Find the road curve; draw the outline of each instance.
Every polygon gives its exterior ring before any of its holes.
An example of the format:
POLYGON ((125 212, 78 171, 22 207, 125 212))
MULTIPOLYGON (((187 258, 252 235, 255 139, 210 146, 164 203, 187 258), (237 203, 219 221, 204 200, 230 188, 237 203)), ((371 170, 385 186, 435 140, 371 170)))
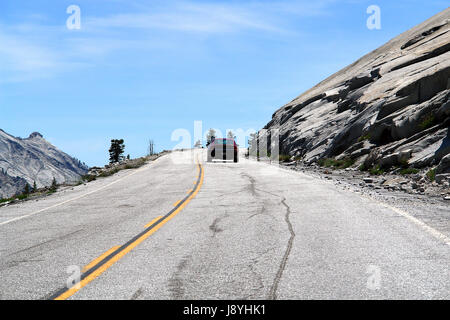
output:
POLYGON ((205 160, 204 150, 171 153, 137 170, 127 170, 110 177, 62 191, 45 199, 0 208, 0 299, 45 299, 56 298, 81 299, 450 299, 450 247, 447 237, 411 218, 405 213, 354 193, 338 189, 330 183, 296 172, 287 171, 267 164, 241 159, 240 163, 196 163, 196 159, 205 160), (98 269, 102 270, 80 287, 71 287, 79 269, 82 280, 98 269))

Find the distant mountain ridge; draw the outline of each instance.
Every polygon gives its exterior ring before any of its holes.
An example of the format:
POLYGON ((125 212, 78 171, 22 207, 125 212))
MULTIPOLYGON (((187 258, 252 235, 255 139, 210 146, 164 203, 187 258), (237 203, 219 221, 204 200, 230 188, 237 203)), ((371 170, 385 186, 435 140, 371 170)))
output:
POLYGON ((24 186, 28 183, 31 187, 35 181, 38 188, 51 185, 53 178, 59 183, 68 183, 78 181, 81 176, 87 173, 88 167, 76 159, 61 151, 44 139, 40 133, 34 132, 27 138, 23 139, 18 137, 13 136, 0 129, 0 198, 7 198, 23 191, 24 186))

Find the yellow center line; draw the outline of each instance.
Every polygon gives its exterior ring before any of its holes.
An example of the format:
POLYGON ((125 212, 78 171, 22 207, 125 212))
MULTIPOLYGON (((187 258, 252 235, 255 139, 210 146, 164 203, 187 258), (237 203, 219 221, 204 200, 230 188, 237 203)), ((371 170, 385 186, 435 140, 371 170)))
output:
POLYGON ((157 217, 143 227, 147 228, 151 226, 151 225, 155 223, 155 222, 161 218, 163 217, 161 216, 159 216, 157 217))
MULTIPOLYGON (((133 242, 109 260, 78 283, 63 293, 59 296, 54 299, 56 300, 63 300, 67 299, 73 295, 82 288, 84 287, 99 276, 108 269, 115 263, 154 233, 181 211, 198 193, 202 185, 204 177, 204 170, 201 170, 201 174, 199 183, 197 187, 193 193, 173 212, 153 228, 138 238, 133 242)), ((200 162, 198 166, 201 166, 200 162)))
POLYGON ((179 200, 177 201, 172 205, 175 207, 183 200, 179 200))
POLYGON ((110 254, 120 248, 120 246, 115 246, 113 247, 101 255, 97 258, 92 261, 84 267, 83 266, 82 272, 85 272, 90 269, 105 258, 110 254))

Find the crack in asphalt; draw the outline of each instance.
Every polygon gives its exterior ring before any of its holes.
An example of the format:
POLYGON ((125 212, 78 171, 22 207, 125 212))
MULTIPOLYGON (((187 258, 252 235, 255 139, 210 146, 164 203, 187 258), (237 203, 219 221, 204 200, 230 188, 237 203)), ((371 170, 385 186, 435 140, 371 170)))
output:
POLYGON ((8 255, 8 257, 11 256, 28 251, 41 248, 41 247, 46 245, 50 243, 56 242, 70 237, 73 236, 73 235, 83 231, 85 229, 80 229, 70 233, 53 238, 38 244, 19 250, 8 255))
POLYGON ((216 218, 215 218, 213 222, 209 227, 209 229, 213 232, 212 237, 215 237, 216 233, 222 232, 224 230, 218 227, 218 223, 220 222, 222 218, 218 217, 216 218))
POLYGON ((185 291, 182 275, 191 257, 189 256, 185 256, 179 263, 176 268, 176 270, 173 274, 171 278, 169 280, 168 288, 173 300, 179 300, 183 298, 185 291))
MULTIPOLYGON (((266 211, 266 207, 263 205, 265 204, 263 204, 260 210, 257 212, 253 214, 248 217, 247 216, 247 220, 249 220, 254 217, 258 215, 264 215, 266 211)), ((271 215, 267 214, 265 214, 269 216, 271 215)), ((272 215, 271 217, 273 218, 272 215)))
MULTIPOLYGON (((279 267, 269 292, 268 299, 271 300, 276 300, 278 288, 290 254, 295 236, 295 234, 290 218, 291 211, 289 206, 286 202, 286 198, 276 194, 263 190, 257 189, 255 183, 255 179, 249 175, 245 173, 241 173, 241 175, 249 179, 250 183, 248 187, 253 196, 257 197, 257 191, 269 194, 278 198, 282 198, 281 203, 286 209, 285 219, 290 235, 285 252, 282 259, 279 267)), ((263 214, 265 210, 265 206, 263 204, 262 210, 258 213, 251 216, 252 217, 258 214, 263 214)))
POLYGON ((277 295, 278 287, 280 282, 288 260, 293 244, 294 239, 295 237, 295 233, 289 218, 291 213, 290 208, 286 203, 286 199, 284 196, 281 202, 286 209, 285 220, 287 224, 290 233, 290 237, 284 254, 280 264, 279 268, 272 285, 269 293, 268 300, 277 300, 277 295))
MULTIPOLYGON (((266 192, 256 188, 256 182, 254 178, 249 175, 245 173, 241 173, 241 177, 242 176, 246 177, 250 182, 250 186, 249 184, 245 189, 250 191, 253 197, 257 198, 259 199, 257 191, 266 192)), ((265 212, 268 212, 266 208, 264 203, 264 199, 261 199, 262 206, 259 211, 249 216, 247 219, 248 220, 256 216, 261 215, 266 215, 270 217, 275 220, 275 217, 265 212)), ((280 196, 276 195, 274 196, 278 197, 280 196)))
POLYGON ((245 191, 247 189, 245 188, 235 191, 226 193, 222 193, 216 196, 216 198, 220 198, 226 196, 232 195, 235 194, 239 194, 245 191))
POLYGON ((259 295, 259 291, 263 290, 265 288, 262 276, 255 270, 255 266, 259 263, 260 259, 271 251, 275 251, 275 248, 269 248, 255 257, 251 259, 250 260, 250 264, 247 265, 253 275, 256 279, 258 284, 258 287, 254 289, 255 293, 247 295, 241 298, 241 300, 256 299, 261 295, 259 295))
POLYGON ((241 176, 243 176, 249 179, 250 183, 247 187, 253 196, 257 196, 255 184, 255 179, 249 175, 245 173, 241 173, 241 176))
POLYGON ((137 300, 143 293, 143 289, 142 287, 140 288, 132 295, 131 300, 137 300))

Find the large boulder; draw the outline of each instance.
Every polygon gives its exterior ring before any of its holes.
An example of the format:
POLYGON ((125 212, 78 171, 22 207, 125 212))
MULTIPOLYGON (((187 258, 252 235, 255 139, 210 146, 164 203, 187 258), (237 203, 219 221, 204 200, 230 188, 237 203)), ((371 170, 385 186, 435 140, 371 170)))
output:
POLYGON ((447 154, 447 155, 443 157, 436 168, 436 174, 450 173, 450 154, 447 154))
POLYGON ((378 163, 388 166, 406 162, 416 167, 436 166, 450 151, 449 130, 450 122, 450 7, 419 25, 407 31, 316 85, 276 111, 264 129, 279 129, 281 152, 291 155, 301 155, 307 163, 326 157, 344 158, 351 157, 359 164, 365 160, 366 165, 374 165, 378 163))

